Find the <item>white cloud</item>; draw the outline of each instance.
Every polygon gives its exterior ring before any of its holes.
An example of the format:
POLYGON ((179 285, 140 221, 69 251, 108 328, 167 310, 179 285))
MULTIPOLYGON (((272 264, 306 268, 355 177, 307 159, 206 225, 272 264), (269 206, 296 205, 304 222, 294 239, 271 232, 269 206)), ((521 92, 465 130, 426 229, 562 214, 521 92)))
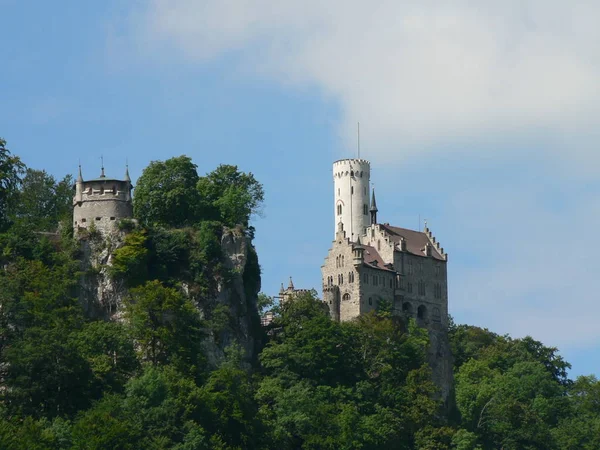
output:
MULTIPOLYGON (((437 151, 441 142, 480 142, 496 135, 538 133, 569 143, 569 156, 587 157, 594 149, 581 135, 600 126, 600 30, 600 4, 592 1, 452 1, 384 1, 369 3, 348 0, 275 2, 264 0, 153 0, 134 20, 137 37, 151 54, 161 47, 177 51, 189 61, 203 61, 231 51, 238 55, 242 68, 284 83, 316 86, 340 103, 343 115, 339 133, 353 146, 357 119, 362 122, 371 151, 376 155, 399 159, 424 150, 437 151)), ((566 149, 555 145, 548 149, 563 155, 566 149)))
MULTIPOLYGON (((232 58, 243 71, 290 86, 312 86, 339 104, 342 115, 338 134, 347 148, 354 148, 355 124, 359 120, 371 160, 397 163, 407 158, 423 169, 423 152, 435 155, 461 150, 479 158, 469 158, 471 168, 481 161, 521 160, 534 176, 544 176, 547 183, 562 183, 556 188, 570 194, 567 214, 548 207, 552 195, 529 184, 508 182, 511 169, 466 193, 458 190, 459 173, 442 181, 448 207, 444 217, 450 255, 482 255, 477 268, 456 265, 452 258, 452 309, 498 331, 531 335, 552 345, 584 346, 600 340, 600 330, 596 324, 600 308, 594 288, 600 244, 589 234, 600 227, 600 202, 591 193, 581 195, 581 187, 572 175, 586 173, 597 178, 595 167, 600 131, 600 4, 596 1, 516 0, 446 1, 427 0, 364 2, 354 0, 304 1, 230 0, 152 0, 130 22, 136 48, 152 59, 201 63, 224 56, 232 58), (528 155, 515 157, 525 147, 528 155)), ((449 173, 461 165, 450 155, 449 173)))

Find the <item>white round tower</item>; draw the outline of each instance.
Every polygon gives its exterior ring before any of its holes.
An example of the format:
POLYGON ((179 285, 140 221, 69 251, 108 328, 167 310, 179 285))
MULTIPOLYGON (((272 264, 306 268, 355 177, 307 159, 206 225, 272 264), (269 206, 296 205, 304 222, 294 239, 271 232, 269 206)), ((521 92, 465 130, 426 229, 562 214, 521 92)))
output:
POLYGON ((369 196, 370 172, 370 162, 364 159, 344 159, 333 162, 334 190, 334 233, 338 230, 338 222, 342 222, 346 237, 355 242, 359 236, 364 235, 366 228, 370 225, 369 212, 370 207, 369 196))

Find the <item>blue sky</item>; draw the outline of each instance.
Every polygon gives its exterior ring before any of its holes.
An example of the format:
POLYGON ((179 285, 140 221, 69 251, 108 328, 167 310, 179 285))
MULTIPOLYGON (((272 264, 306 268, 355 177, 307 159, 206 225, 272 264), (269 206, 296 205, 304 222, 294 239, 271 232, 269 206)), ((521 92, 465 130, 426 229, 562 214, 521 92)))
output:
POLYGON ((457 322, 475 324, 518 337, 528 334, 557 348, 573 366, 572 374, 600 373, 600 304, 598 297, 600 198, 598 143, 600 139, 600 30, 600 7, 591 2, 519 1, 491 2, 382 1, 366 8, 364 2, 334 0, 273 3, 265 0, 90 2, 63 1, 58 5, 40 1, 0 0, 3 34, 0 44, 0 134, 30 167, 43 168, 57 176, 75 172, 80 159, 85 178, 98 175, 103 154, 108 175, 121 176, 127 158, 134 180, 149 162, 183 154, 191 156, 202 174, 225 162, 254 173, 266 188, 264 215, 255 221, 264 292, 274 295, 291 274, 297 287, 320 287, 320 266, 334 236, 331 162, 356 155, 356 122, 361 121, 361 155, 371 160, 381 221, 413 228, 424 217, 449 255, 449 309, 457 322))

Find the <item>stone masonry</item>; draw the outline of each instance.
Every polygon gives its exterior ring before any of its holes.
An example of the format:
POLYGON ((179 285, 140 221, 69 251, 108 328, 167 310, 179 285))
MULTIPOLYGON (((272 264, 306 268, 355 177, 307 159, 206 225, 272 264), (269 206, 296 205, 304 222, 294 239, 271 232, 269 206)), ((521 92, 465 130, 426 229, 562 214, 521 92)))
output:
POLYGON ((124 180, 105 177, 103 167, 99 178, 84 181, 79 166, 79 173, 75 185, 75 195, 73 199, 73 226, 76 233, 80 229, 88 229, 93 226, 104 235, 116 229, 119 219, 132 218, 133 214, 132 197, 133 186, 127 168, 124 180))
POLYGON ((442 398, 448 400, 452 385, 452 361, 447 334, 448 312, 447 255, 427 226, 421 231, 392 226, 388 223, 379 224, 376 217, 378 212, 374 189, 370 200, 366 195, 370 182, 370 163, 363 159, 347 159, 333 163, 334 187, 334 212, 337 223, 335 238, 322 266, 323 301, 328 305, 332 320, 347 321, 374 310, 383 302, 389 303, 393 315, 415 319, 418 325, 428 330, 430 339, 429 358, 434 380, 441 389, 442 398))

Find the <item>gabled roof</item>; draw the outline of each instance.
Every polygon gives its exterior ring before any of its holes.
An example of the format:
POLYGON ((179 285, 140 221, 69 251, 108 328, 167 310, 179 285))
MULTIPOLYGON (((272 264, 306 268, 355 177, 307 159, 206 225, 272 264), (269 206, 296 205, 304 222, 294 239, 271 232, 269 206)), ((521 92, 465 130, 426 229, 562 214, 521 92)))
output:
MULTIPOLYGON (((391 240, 396 244, 400 242, 401 238, 404 238, 406 242, 406 251, 414 255, 425 256, 423 250, 428 243, 431 244, 431 243, 427 235, 423 232, 421 232, 403 228, 391 226, 387 224, 379 224, 382 230, 386 232, 391 240)), ((431 256, 435 259, 445 261, 445 259, 436 248, 433 244, 431 247, 431 256)))
POLYGON ((367 245, 363 245, 364 251, 364 262, 366 266, 370 268, 374 268, 390 272, 395 272, 395 271, 386 267, 386 262, 382 258, 378 252, 374 247, 367 245))

